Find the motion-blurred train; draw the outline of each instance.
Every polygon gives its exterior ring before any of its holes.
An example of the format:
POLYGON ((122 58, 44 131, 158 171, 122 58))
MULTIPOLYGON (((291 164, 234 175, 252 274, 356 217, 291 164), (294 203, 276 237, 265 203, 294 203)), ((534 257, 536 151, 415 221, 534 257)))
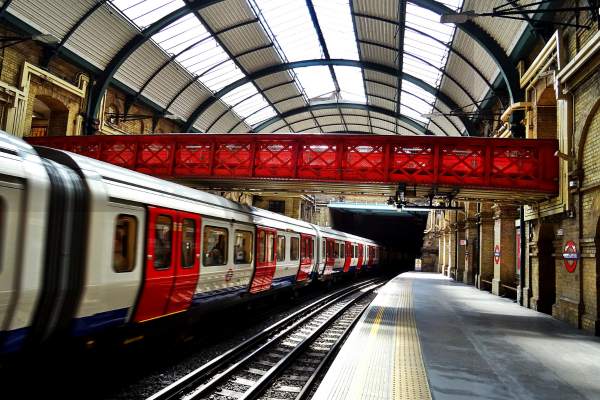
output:
POLYGON ((59 338, 91 345, 107 335, 125 343, 137 340, 160 326, 164 329, 183 316, 191 317, 207 310, 253 300, 285 290, 294 291, 312 282, 331 279, 385 265, 393 253, 373 241, 283 216, 74 154, 42 147, 34 148, 19 139, 0 131, 0 354, 11 353, 59 338))

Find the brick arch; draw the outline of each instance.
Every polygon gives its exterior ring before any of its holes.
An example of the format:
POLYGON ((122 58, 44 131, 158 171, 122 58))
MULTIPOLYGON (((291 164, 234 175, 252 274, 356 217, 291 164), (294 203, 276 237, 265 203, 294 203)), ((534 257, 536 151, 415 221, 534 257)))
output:
POLYGON ((35 97, 43 102, 53 112, 58 111, 56 112, 67 111, 70 109, 61 100, 47 95, 39 95, 39 94, 35 96, 35 97))
POLYGON ((576 162, 578 167, 583 166, 584 149, 588 134, 590 130, 590 127, 594 119, 600 118, 597 114, 598 108, 600 108, 600 97, 594 103, 588 112, 587 117, 583 125, 581 133, 579 140, 579 145, 577 151, 577 155, 576 162))

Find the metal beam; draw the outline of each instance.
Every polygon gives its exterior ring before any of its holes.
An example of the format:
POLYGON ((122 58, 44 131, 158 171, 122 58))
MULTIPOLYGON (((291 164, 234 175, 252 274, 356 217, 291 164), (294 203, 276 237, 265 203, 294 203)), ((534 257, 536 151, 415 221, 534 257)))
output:
MULTIPOLYGON (((354 34, 355 41, 358 43, 359 40, 358 35, 358 30, 357 32, 355 13, 354 9, 353 0, 350 0, 349 3, 354 34)), ((363 87, 365 95, 365 100, 368 101, 367 94, 366 83, 364 69, 361 68, 361 74, 363 82, 363 87)), ((357 44, 358 57, 360 61, 361 60, 363 59, 360 45, 357 44)))
MULTIPOLYGON (((410 95, 422 101, 428 105, 433 107, 434 111, 443 112, 437 108, 433 105, 429 104, 426 100, 416 95, 406 92, 410 95)), ((367 94, 371 97, 377 98, 391 102, 394 102, 394 100, 383 96, 379 96, 374 94, 367 94)), ((445 115, 443 115, 461 136, 462 136, 461 130, 454 124, 454 122, 445 115)), ((447 132, 436 123, 430 119, 430 121, 440 129, 446 136, 450 136, 447 132)), ((405 107, 421 115, 421 112, 405 104, 401 104, 401 106, 405 107)), ((385 85, 392 88, 394 87, 390 85, 385 85)))
POLYGON ((259 132, 268 126, 276 122, 294 115, 317 110, 348 108, 374 112, 394 118, 403 122, 413 127, 424 134, 432 134, 426 128, 415 121, 403 115, 397 115, 394 111, 371 105, 360 103, 338 103, 330 103, 320 104, 299 108, 283 113, 279 116, 274 117, 262 123, 254 128, 254 131, 259 132))
POLYGON ((46 53, 42 62, 42 68, 48 69, 53 59, 61 53, 62 49, 66 43, 74 33, 94 12, 105 4, 108 0, 99 0, 99 2, 87 11, 85 15, 76 22, 66 35, 61 39, 60 43, 57 44, 55 48, 51 50, 46 53))
POLYGON ((0 20, 3 19, 7 11, 13 0, 5 0, 4 4, 3 4, 1 9, 0 7, 0 20))
MULTIPOLYGON (((312 0, 305 0, 308 10, 320 44, 323 51, 323 54, 326 59, 330 59, 330 57, 326 42, 323 35, 314 7, 312 0)), ((339 95, 340 89, 339 84, 333 66, 329 65, 329 69, 336 91, 339 95)))
MULTIPOLYGON (((316 66, 341 65, 373 70, 379 72, 395 77, 397 73, 396 69, 372 62, 340 59, 318 59, 314 60, 307 60, 281 64, 266 68, 251 74, 230 84, 216 93, 211 98, 206 100, 196 108, 184 125, 182 131, 188 133, 195 122, 205 110, 228 93, 244 85, 245 84, 275 73, 297 68, 302 68, 316 66)), ((423 81, 413 76, 403 72, 401 77, 435 96, 451 110, 459 108, 457 104, 447 95, 423 81)), ((475 127, 468 118, 463 117, 459 117, 467 130, 471 136, 476 136, 476 131, 475 127)))
MULTIPOLYGON (((472 103, 476 103, 476 101, 464 87, 455 79, 444 70, 439 68, 425 60, 411 53, 405 52, 405 54, 420 61, 437 70, 442 74, 446 76, 454 83, 468 96, 472 103)), ((383 45, 376 43, 364 41, 358 41, 363 44, 386 48, 394 51, 396 50, 388 46, 383 45)), ((376 82, 375 80, 370 82, 376 82)), ((385 85, 391 87, 393 86, 387 85, 385 85)), ((477 107, 479 108, 478 102, 477 107)), ((370 80, 365 80, 368 81, 370 80)))
MULTIPOLYGON (((329 124, 321 125, 321 127, 336 126, 345 126, 345 125, 341 123, 338 123, 334 124, 329 124)), ((384 130, 393 134, 397 135, 398 134, 394 131, 385 128, 377 127, 380 129, 384 130)), ((350 125, 369 127, 371 126, 367 124, 363 124, 354 123, 350 125)), ((314 129, 314 127, 310 127, 296 132, 297 133, 301 133, 306 131, 310 129, 314 129)), ((347 128, 343 131, 343 133, 350 132, 347 128)), ((329 133, 337 133, 335 132, 326 132, 329 133)), ((364 134, 367 132, 362 132, 360 133, 364 134)), ((354 132, 356 131, 351 131, 354 132)))
MULTIPOLYGON (((519 73, 507 54, 497 42, 482 28, 472 21, 468 21, 461 24, 456 24, 456 28, 462 31, 481 46, 484 51, 489 55, 499 68, 507 87, 512 105, 513 104, 524 100, 524 90, 520 88, 520 77, 519 73)), ((411 0, 411 3, 438 14, 455 14, 455 11, 449 8, 440 2, 433 0, 411 0)))
MULTIPOLYGON (((344 113, 343 115, 348 117, 353 116, 366 118, 370 120, 377 120, 386 122, 392 124, 389 120, 370 115, 372 113, 377 113, 377 111, 370 111, 368 115, 358 114, 348 114, 344 113)), ((316 118, 312 116, 311 117, 292 122, 289 124, 294 124, 314 119, 324 117, 334 117, 339 114, 328 114, 330 115, 325 115, 317 117, 316 118)), ((377 126, 373 126, 374 128, 378 128, 386 130, 392 132, 392 131, 386 128, 381 127, 377 126)), ((409 128, 403 127, 405 129, 410 130, 409 128)), ((415 132, 411 131, 412 132, 416 134, 415 132)), ((318 119, 317 122, 318 124, 318 119)), ((371 126, 373 125, 368 125, 371 126)))
MULTIPOLYGON (((105 68, 101 76, 96 81, 92 87, 86 113, 88 118, 96 118, 100 110, 99 109, 103 96, 115 74, 124 62, 139 48, 149 40, 154 35, 186 15, 190 13, 223 1, 224 0, 193 0, 182 7, 174 11, 148 26, 129 41, 111 60, 105 68)), ((86 134, 94 134, 90 130, 86 134)))
MULTIPOLYGON (((457 56, 464 62, 481 78, 491 91, 494 91, 493 85, 491 84, 479 69, 466 58, 463 54, 456 50, 449 44, 442 41, 424 32, 414 28, 407 26, 406 29, 419 34, 430 39, 447 48, 451 52, 457 56)), ((364 14, 354 14, 358 17, 366 18, 391 24, 396 25, 398 24, 395 21, 373 16, 364 14)), ((388 46, 381 45, 369 42, 364 42, 364 44, 368 44, 383 47, 392 50, 396 50, 388 46)), ((360 43, 361 41, 357 41, 360 43)))
POLYGON ((404 41, 406 21, 406 0, 398 0, 398 23, 396 32, 397 38, 397 74, 396 97, 396 113, 400 114, 401 97, 402 89, 403 58, 404 52, 404 41))

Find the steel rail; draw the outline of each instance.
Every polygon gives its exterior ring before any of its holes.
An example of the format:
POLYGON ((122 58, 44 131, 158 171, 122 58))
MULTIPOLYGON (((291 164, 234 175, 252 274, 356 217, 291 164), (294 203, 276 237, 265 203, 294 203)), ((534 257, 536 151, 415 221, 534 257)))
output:
MULTIPOLYGON (((272 325, 240 344, 236 346, 193 371, 177 381, 163 389, 146 400, 170 400, 182 397, 182 392, 188 390, 202 380, 206 380, 210 373, 218 369, 231 362, 232 359, 247 351, 258 343, 272 335, 295 319, 304 314, 310 312, 309 317, 317 311, 326 306, 332 301, 338 301, 339 299, 331 300, 337 296, 340 298, 344 297, 356 291, 373 284, 377 279, 370 279, 365 282, 361 282, 333 293, 314 303, 305 307, 272 325)), ((291 325, 293 327, 305 320, 308 316, 304 316, 291 325)), ((275 342, 271 340, 267 344, 271 344, 275 342)))
MULTIPOLYGON (((313 332, 295 347, 286 355, 272 368, 263 375, 256 383, 256 384, 246 391, 243 396, 238 399, 243 400, 253 400, 262 395, 264 391, 294 361, 314 342, 332 325, 346 312, 360 300, 374 290, 385 283, 374 284, 373 288, 366 291, 350 301, 331 316, 313 332)), ((196 394, 189 399, 196 399, 196 394)), ((282 333, 280 337, 284 335, 282 333)))

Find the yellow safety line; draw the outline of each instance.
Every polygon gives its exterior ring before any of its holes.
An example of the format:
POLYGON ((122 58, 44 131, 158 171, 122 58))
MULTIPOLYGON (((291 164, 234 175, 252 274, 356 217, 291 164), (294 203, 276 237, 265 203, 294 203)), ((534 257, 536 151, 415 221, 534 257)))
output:
POLYGON ((414 313, 414 305, 412 289, 413 279, 407 278, 401 292, 400 300, 398 304, 398 312, 396 320, 396 328, 394 345, 393 350, 393 369, 391 385, 391 399, 430 400, 432 399, 427 379, 421 351, 414 313))
MULTIPOLYGON (((376 342, 377 334, 379 329, 385 306, 380 306, 380 308, 373 323, 366 345, 364 349, 356 371, 354 374, 355 379, 352 380, 352 385, 349 391, 349 395, 348 399, 359 399, 361 395, 368 366, 371 359, 371 353, 376 342)), ((386 304, 390 293, 389 289, 387 292, 384 303, 382 304, 386 304)), ((398 280, 392 281, 394 286, 399 282, 399 278, 398 280)))

